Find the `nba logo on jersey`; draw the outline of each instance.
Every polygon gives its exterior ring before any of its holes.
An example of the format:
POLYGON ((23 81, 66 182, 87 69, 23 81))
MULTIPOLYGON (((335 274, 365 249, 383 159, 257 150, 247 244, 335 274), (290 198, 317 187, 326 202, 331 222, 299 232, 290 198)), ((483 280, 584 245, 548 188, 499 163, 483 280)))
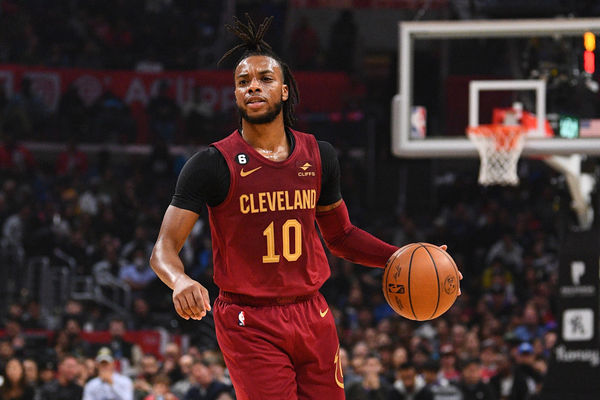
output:
POLYGON ((241 326, 245 326, 245 318, 244 311, 240 311, 240 313, 238 315, 238 325, 241 326))

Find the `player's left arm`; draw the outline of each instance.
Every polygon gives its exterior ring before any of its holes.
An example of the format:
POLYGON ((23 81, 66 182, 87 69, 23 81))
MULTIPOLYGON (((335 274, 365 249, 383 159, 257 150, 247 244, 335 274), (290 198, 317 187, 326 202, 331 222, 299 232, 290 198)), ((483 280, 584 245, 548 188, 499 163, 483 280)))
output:
POLYGON ((321 192, 316 209, 316 219, 327 246, 334 255, 359 264, 378 267, 384 267, 389 258, 399 248, 383 241, 363 230, 353 225, 350 221, 347 208, 341 196, 340 183, 340 168, 335 150, 329 143, 320 141, 319 146, 322 165, 322 177, 321 192))
POLYGON ((337 256, 359 264, 383 268, 392 254, 399 249, 398 247, 387 243, 379 239, 367 232, 353 225, 350 220, 347 208, 342 198, 333 204, 322 206, 317 206, 317 220, 319 227, 327 246, 333 254, 337 256))

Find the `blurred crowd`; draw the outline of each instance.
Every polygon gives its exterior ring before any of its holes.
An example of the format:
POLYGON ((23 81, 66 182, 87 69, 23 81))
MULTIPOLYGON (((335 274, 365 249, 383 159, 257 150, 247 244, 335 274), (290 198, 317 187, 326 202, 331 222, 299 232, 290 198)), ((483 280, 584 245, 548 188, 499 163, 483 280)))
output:
MULTIPOLYGON (((446 314, 431 322, 418 323, 400 318, 389 308, 381 292, 381 269, 364 268, 330 255, 331 277, 322 288, 337 322, 341 344, 341 359, 349 399, 383 398, 531 399, 539 391, 556 337, 557 244, 555 201, 559 190, 550 183, 551 173, 525 161, 524 184, 517 188, 479 188, 471 174, 457 173, 432 179, 433 198, 443 199, 424 211, 406 206, 394 211, 361 207, 361 186, 355 172, 365 168, 342 151, 339 155, 343 166, 342 193, 347 200, 354 223, 395 244, 422 241, 447 245, 464 275, 462 296, 446 314)), ((200 322, 178 320, 172 308, 169 289, 158 281, 147 262, 164 211, 169 202, 178 172, 187 157, 171 155, 166 146, 158 144, 150 156, 116 156, 110 153, 86 154, 73 143, 51 159, 37 157, 16 139, 0 144, 0 225, 2 229, 2 292, 6 298, 0 345, 0 367, 6 380, 27 361, 30 369, 36 366, 44 377, 72 382, 82 387, 101 370, 98 345, 85 342, 82 332, 107 331, 134 331, 159 328, 188 339, 177 351, 177 361, 169 360, 167 354, 151 355, 111 348, 115 368, 136 385, 146 359, 156 364, 156 374, 147 377, 143 398, 154 390, 174 390, 178 381, 169 370, 183 358, 200 370, 197 377, 190 369, 186 378, 193 387, 205 373, 227 386, 227 373, 218 352, 210 317, 200 322), (35 291, 24 284, 22 271, 29 268, 26 260, 40 256, 47 257, 51 266, 69 265, 70 275, 89 278, 104 296, 126 306, 124 316, 115 317, 116 310, 98 302, 96 298, 71 299, 46 313, 35 291), (60 377, 71 372, 70 379, 60 377)), ((181 254, 189 274, 207 287, 213 300, 219 292, 212 282, 212 260, 206 214, 201 216, 181 254)), ((411 173, 414 167, 391 159, 388 166, 411 173)), ((39 393, 46 384, 28 378, 39 393)), ((186 398, 180 390, 175 396, 186 398)))
POLYGON ((216 63, 230 45, 223 33, 225 23, 230 23, 229 14, 243 16, 245 12, 250 12, 258 23, 268 16, 275 17, 266 39, 277 53, 289 56, 290 65, 297 69, 329 69, 348 70, 352 65, 357 44, 358 27, 351 11, 343 9, 329 29, 329 37, 321 40, 307 18, 301 18, 288 28, 286 19, 289 2, 278 0, 260 1, 206 0, 201 2, 184 0, 113 0, 107 1, 91 0, 83 2, 68 1, 54 2, 50 8, 44 1, 28 1, 2 0, 0 4, 0 62, 27 65, 42 65, 50 67, 70 67, 100 69, 123 69, 145 71, 158 71, 166 69, 187 70, 201 68, 216 68, 216 63), (289 35, 288 42, 283 41, 289 35))
MULTIPOLYGON (((83 152, 81 142, 134 143, 131 115, 122 100, 107 92, 92 108, 85 108, 73 89, 63 95, 56 113, 49 114, 26 81, 11 99, 0 89, 0 319, 0 399, 112 399, 104 383, 112 382, 124 399, 235 399, 215 337, 210 314, 201 322, 180 320, 173 310, 170 291, 156 278, 147 261, 181 167, 198 147, 228 133, 237 121, 229 115, 216 125, 199 103, 181 107, 160 93, 147 107, 157 133, 165 120, 182 127, 172 142, 152 136, 150 154, 118 154, 107 151, 83 152), (50 308, 38 281, 66 269, 70 280, 91 284, 76 289, 74 285, 65 286, 50 308), (168 332, 171 338, 157 354, 142 350, 141 344, 125 340, 126 333, 145 330, 168 332), (56 131, 55 139, 68 142, 58 153, 34 152, 23 142, 49 129, 56 131), (84 339, 89 332, 108 332, 110 339, 96 344, 84 339), (47 277, 31 261, 42 258, 49 264, 47 277), (187 152, 173 153, 171 143, 189 144, 187 152)), ((479 188, 474 171, 440 167, 441 173, 424 174, 424 164, 391 158, 389 148, 389 76, 384 74, 378 80, 356 88, 366 110, 376 118, 377 142, 373 164, 348 144, 353 127, 339 123, 308 131, 335 143, 342 167, 342 192, 355 224, 397 245, 420 241, 446 245, 463 273, 462 295, 448 312, 434 321, 416 323, 396 316, 381 294, 381 270, 362 267, 329 255, 332 276, 322 288, 337 323, 341 345, 340 357, 348 399, 466 400, 471 399, 536 400, 556 338, 556 294, 559 243, 556 232, 556 199, 561 191, 551 183, 552 173, 530 160, 521 162, 522 185, 516 188, 479 188), (366 176, 377 170, 373 198, 365 190, 366 176)), ((49 9, 43 1, 0 1, 0 61, 33 65, 126 69, 199 68, 214 64, 214 53, 204 51, 207 43, 216 43, 225 2, 165 1, 160 0, 59 2, 49 9)), ((304 19, 290 36, 292 67, 346 69, 356 31, 351 12, 342 12, 332 28, 331 44, 322 44, 304 19), (322 51, 329 46, 345 54, 322 51)), ((189 274, 208 288, 212 301, 219 293, 212 280, 212 258, 207 213, 202 214, 181 253, 189 274)), ((259 10, 266 15, 283 14, 286 2, 270 1, 259 10)), ((283 25, 273 27, 273 37, 283 38, 283 25)), ((286 44, 275 41, 273 47, 285 49, 286 44)))
MULTIPOLYGON (((119 69, 153 72, 171 70, 218 69, 217 61, 234 43, 233 35, 225 35, 224 24, 233 22, 223 16, 231 10, 231 2, 211 1, 163 1, 149 0, 119 1, 54 2, 51 8, 42 1, 21 2, 4 0, 0 2, 0 63, 35 66, 104 69, 119 69)), ((50 110, 27 77, 15 87, 14 93, 8 90, 8 84, 0 84, 0 122, 21 139, 60 142, 75 137, 81 142, 104 143, 148 143, 160 138, 170 143, 189 144, 209 144, 214 137, 198 137, 197 132, 228 130, 232 127, 232 114, 229 110, 216 112, 197 94, 184 104, 178 104, 168 93, 172 91, 165 82, 140 111, 107 89, 90 105, 81 100, 78 87, 71 86, 60 98, 56 109, 50 110)), ((293 70, 330 70, 357 73, 358 26, 351 10, 342 10, 331 24, 327 38, 320 38, 306 17, 294 21, 286 21, 287 2, 274 0, 259 2, 237 2, 234 6, 237 16, 250 11, 255 21, 262 21, 265 16, 276 16, 267 39, 276 52, 283 55, 293 70)), ((353 82, 355 91, 364 91, 363 85, 353 82)), ((231 68, 233 60, 228 60, 220 67, 231 68)), ((385 75, 391 78, 393 70, 389 68, 385 75)), ((383 87, 390 87, 387 78, 383 87)))

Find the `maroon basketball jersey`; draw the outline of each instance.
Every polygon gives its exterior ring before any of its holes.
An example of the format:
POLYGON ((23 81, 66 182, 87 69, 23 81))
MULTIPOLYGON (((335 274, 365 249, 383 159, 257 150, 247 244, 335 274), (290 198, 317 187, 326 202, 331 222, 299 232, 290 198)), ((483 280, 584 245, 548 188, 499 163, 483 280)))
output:
POLYGON ((312 135, 294 131, 295 147, 286 161, 276 162, 265 158, 242 139, 240 132, 236 131, 224 139, 214 144, 226 160, 230 173, 230 185, 229 192, 224 202, 217 206, 208 208, 211 228, 215 283, 222 290, 246 295, 272 297, 303 295, 319 289, 330 274, 328 262, 315 226, 316 205, 320 195, 321 179, 321 160, 317 142, 312 135))

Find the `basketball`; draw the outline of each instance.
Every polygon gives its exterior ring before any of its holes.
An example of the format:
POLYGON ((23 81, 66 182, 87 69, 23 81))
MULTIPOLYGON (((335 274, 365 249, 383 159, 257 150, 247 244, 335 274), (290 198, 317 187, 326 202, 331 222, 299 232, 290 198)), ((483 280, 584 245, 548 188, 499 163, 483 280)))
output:
POLYGON ((455 301, 459 291, 459 272, 453 259, 448 253, 438 246, 427 243, 412 243, 401 248, 394 253, 386 264, 382 281, 382 288, 386 300, 395 312, 408 319, 421 321, 435 319, 447 311, 455 301))

